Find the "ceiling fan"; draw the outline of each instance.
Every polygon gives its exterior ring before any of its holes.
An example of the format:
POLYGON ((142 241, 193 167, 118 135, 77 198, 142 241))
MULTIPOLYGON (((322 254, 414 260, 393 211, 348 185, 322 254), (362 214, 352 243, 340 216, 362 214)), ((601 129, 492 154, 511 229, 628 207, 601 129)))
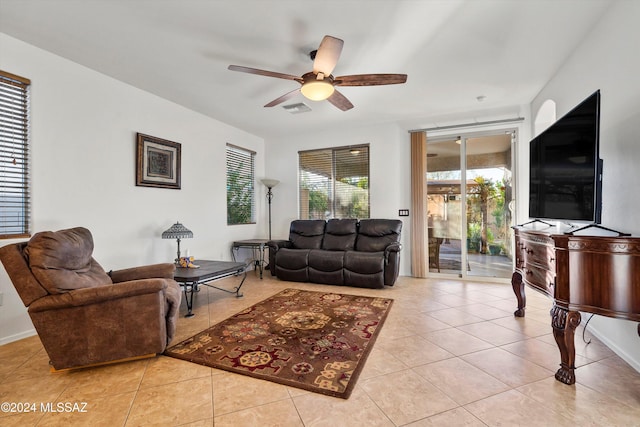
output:
POLYGON ((268 103, 264 107, 273 107, 291 98, 300 92, 308 99, 316 101, 327 100, 342 111, 346 111, 353 108, 353 104, 334 87, 339 86, 368 86, 398 84, 405 83, 407 78, 407 74, 370 74, 350 75, 335 77, 331 74, 335 67, 342 51, 344 41, 326 34, 317 50, 310 53, 310 57, 313 61, 313 71, 304 74, 300 77, 288 74, 235 65, 229 65, 229 70, 295 81, 301 84, 301 87, 285 94, 268 103))

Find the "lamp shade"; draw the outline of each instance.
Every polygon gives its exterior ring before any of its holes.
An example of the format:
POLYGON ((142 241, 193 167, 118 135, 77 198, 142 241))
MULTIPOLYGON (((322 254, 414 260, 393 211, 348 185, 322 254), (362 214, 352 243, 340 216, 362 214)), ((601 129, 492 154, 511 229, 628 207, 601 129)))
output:
POLYGON ((321 80, 310 80, 312 81, 305 82, 301 88, 302 94, 307 98, 314 101, 319 101, 324 100, 330 97, 333 93, 335 89, 333 85, 329 81, 321 80))
POLYGON ((260 181, 268 188, 273 188, 279 184, 280 182, 279 180, 273 179, 265 178, 260 181))
POLYGON ((193 238, 193 232, 177 221, 176 223, 162 233, 162 239, 176 239, 189 238, 193 238))

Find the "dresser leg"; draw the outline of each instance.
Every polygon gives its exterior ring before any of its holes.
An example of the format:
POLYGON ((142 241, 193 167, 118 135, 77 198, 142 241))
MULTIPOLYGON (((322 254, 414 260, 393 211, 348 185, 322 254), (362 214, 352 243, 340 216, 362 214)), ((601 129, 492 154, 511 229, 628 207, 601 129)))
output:
POLYGON ((575 311, 570 311, 554 304, 553 308, 551 309, 552 325, 554 337, 560 351, 561 359, 560 367, 554 377, 559 381, 570 385, 575 383, 575 354, 574 335, 576 327, 581 323, 581 316, 579 312, 575 311))
POLYGON ((512 276, 511 284, 518 303, 518 309, 514 312, 514 316, 519 317, 524 317, 525 313, 526 299, 525 291, 525 287, 522 279, 522 275, 518 272, 514 272, 512 276))

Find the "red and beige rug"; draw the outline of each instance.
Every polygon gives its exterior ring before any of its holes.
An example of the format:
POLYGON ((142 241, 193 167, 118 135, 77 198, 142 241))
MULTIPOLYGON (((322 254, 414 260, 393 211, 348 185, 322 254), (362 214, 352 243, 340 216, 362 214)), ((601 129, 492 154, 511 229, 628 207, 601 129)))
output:
POLYGON ((166 350, 166 355, 200 364, 336 397, 349 398, 368 355, 392 304, 392 299, 367 297, 325 292, 306 291, 295 289, 287 289, 266 299, 166 350))

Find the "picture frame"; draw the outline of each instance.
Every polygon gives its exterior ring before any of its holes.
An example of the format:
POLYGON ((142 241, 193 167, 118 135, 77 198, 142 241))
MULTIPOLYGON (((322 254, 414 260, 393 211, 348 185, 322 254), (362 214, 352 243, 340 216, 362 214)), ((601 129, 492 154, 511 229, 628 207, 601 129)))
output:
POLYGON ((171 141, 140 133, 136 133, 137 149, 136 186, 153 187, 175 189, 181 189, 181 144, 171 141))

